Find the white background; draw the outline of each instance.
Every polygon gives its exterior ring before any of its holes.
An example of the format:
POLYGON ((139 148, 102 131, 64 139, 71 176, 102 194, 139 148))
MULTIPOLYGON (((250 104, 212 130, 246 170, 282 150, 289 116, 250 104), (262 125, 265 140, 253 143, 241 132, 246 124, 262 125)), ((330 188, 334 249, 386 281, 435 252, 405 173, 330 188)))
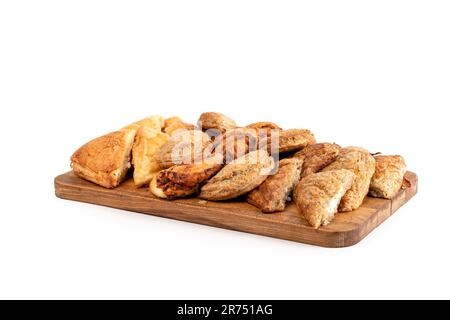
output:
POLYGON ((0 188, 0 298, 401 298, 450 298, 449 213, 449 128, 447 112, 450 106, 450 5, 448 1, 246 1, 17 1, 0 1, 0 72, 1 154, 2 180, 0 188), (358 245, 344 249, 328 249, 60 200, 54 196, 53 177, 69 170, 69 157, 76 148, 90 139, 152 114, 179 115, 193 123, 202 111, 220 111, 234 118, 243 125, 256 121, 274 121, 286 128, 311 128, 319 140, 366 147, 373 152, 401 153, 420 178, 420 193, 395 215, 358 245))

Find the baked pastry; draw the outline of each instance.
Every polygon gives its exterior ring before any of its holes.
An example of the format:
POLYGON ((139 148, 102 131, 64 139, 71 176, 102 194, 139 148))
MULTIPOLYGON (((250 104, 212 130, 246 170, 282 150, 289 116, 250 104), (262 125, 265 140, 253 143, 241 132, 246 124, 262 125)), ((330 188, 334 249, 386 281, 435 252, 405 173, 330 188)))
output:
MULTIPOLYGON (((208 113, 203 113, 200 117, 198 121, 198 126, 205 131, 211 130, 216 131, 223 133, 227 130, 233 129, 237 127, 235 121, 228 117, 220 113, 210 112, 206 112, 208 113)), ((216 135, 218 134, 213 134, 216 135)))
POLYGON ((161 147, 159 158, 159 164, 163 169, 169 168, 175 165, 187 164, 191 164, 195 161, 202 161, 204 149, 209 145, 210 141, 209 136, 204 132, 197 130, 181 130, 183 131, 178 131, 171 136, 168 142, 161 147))
POLYGON ((169 135, 153 128, 143 126, 138 130, 132 150, 132 162, 134 169, 133 177, 136 186, 140 187, 149 184, 155 175, 162 169, 159 163, 159 158, 161 147, 169 141, 169 135))
POLYGON ((392 199, 402 187, 404 176, 406 172, 406 165, 404 159, 400 155, 392 156, 375 156, 376 164, 375 174, 373 176, 370 185, 370 195, 374 197, 381 198, 392 199))
POLYGON ((338 210, 338 206, 342 198, 352 185, 355 175, 349 170, 342 169, 310 174, 298 183, 294 192, 294 200, 299 211, 303 215, 311 226, 317 229, 321 226, 327 225, 331 222, 338 210))
POLYGON ((303 163, 301 175, 301 179, 309 175, 320 171, 335 160, 339 154, 341 149, 340 145, 328 143, 318 143, 316 144, 311 144, 295 154, 294 157, 298 158, 303 160, 303 163))
POLYGON ((147 127, 161 130, 164 126, 165 122, 163 117, 159 115, 155 115, 141 120, 134 123, 140 126, 145 126, 147 127))
POLYGON ((235 160, 228 164, 215 176, 206 184, 202 188, 199 197, 206 200, 213 200, 218 201, 232 199, 251 191, 264 182, 270 173, 274 166, 274 160, 266 151, 258 150, 249 153, 242 157, 235 160))
POLYGON ((158 173, 156 177, 151 181, 150 188, 151 192, 157 197, 171 199, 185 197, 193 194, 197 192, 202 184, 219 172, 223 165, 212 159, 210 161, 206 160, 205 162, 201 163, 186 165, 178 165, 162 171, 158 173))
POLYGON ((160 131, 164 126, 165 122, 163 117, 158 115, 148 117, 139 121, 133 123, 124 128, 125 129, 129 129, 134 130, 137 132, 140 128, 144 126, 153 129, 158 130, 160 131))
POLYGON ((163 129, 163 133, 164 132, 172 136, 174 133, 180 130, 195 130, 197 126, 190 124, 186 123, 179 117, 173 117, 165 119, 165 124, 163 129))
POLYGON ((302 164, 302 160, 297 158, 292 158, 288 159, 284 159, 279 162, 279 168, 277 173, 269 177, 257 188, 250 192, 247 198, 247 202, 259 208, 262 212, 269 213, 284 210, 287 202, 294 188, 299 181, 302 164))
POLYGON ((315 137, 311 131, 304 129, 292 129, 290 130, 280 131, 279 136, 279 153, 287 152, 296 151, 301 149, 309 145, 316 143, 315 137))
POLYGON ((183 119, 177 116, 173 116, 175 117, 170 117, 165 119, 164 130, 164 131, 169 127, 174 125, 178 125, 180 123, 184 123, 183 119))
POLYGON ((260 144, 265 145, 268 150, 272 150, 272 152, 278 152, 282 153, 296 151, 300 150, 311 144, 315 144, 316 142, 314 135, 312 132, 306 129, 292 129, 288 130, 272 130, 270 135, 260 144))
POLYGON ((89 142, 77 150, 71 157, 71 166, 75 174, 83 178, 106 188, 116 188, 125 178, 127 173, 131 166, 130 160, 132 147, 136 133, 135 129, 122 129, 122 130, 111 133, 95 139, 89 142))
POLYGON ((375 159, 367 150, 357 147, 349 147, 341 150, 339 155, 334 162, 327 166, 323 171, 330 171, 340 169, 346 169, 351 171, 355 174, 355 178, 351 188, 350 188, 342 199, 339 208, 339 212, 353 211, 360 207, 366 195, 368 194, 370 182, 375 171, 375 159))
POLYGON ((231 162, 231 161, 241 157, 250 152, 258 149, 258 141, 257 132, 255 129, 247 128, 230 129, 214 139, 213 148, 215 154, 223 154, 224 162, 227 163, 231 162))
POLYGON ((247 128, 260 129, 269 129, 282 130, 278 125, 272 122, 255 122, 257 123, 253 123, 247 126, 247 128))
MULTIPOLYGON (((280 134, 278 133, 282 130, 277 124, 270 122, 258 122, 249 125, 245 128, 253 129, 256 130, 256 135, 258 140, 258 144, 260 144, 260 149, 264 149, 269 152, 269 154, 273 151, 278 152, 278 149, 276 148, 272 151, 271 146, 267 146, 267 143, 270 143, 271 141, 272 134, 280 134)), ((274 141, 274 142, 278 143, 278 140, 274 141)), ((274 147, 278 147, 278 144, 277 146, 274 147)))

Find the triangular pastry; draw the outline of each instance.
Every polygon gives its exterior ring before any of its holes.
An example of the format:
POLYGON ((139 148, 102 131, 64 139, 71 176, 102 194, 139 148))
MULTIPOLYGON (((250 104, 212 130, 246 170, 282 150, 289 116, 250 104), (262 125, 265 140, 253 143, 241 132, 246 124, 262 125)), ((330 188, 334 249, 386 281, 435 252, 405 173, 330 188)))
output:
POLYGON ((136 132, 135 130, 124 129, 111 133, 95 139, 89 142, 76 151, 71 158, 71 166, 75 174, 87 180, 107 188, 115 188, 125 179, 127 171, 131 168, 130 160, 132 148, 136 132))
POLYGON ((221 159, 215 158, 205 159, 204 162, 185 165, 177 165, 158 173, 155 178, 151 181, 150 188, 151 192, 156 196, 160 198, 166 198, 171 199, 185 197, 196 193, 201 186, 209 179, 219 172, 222 167, 221 159))
POLYGON ((219 201, 232 199, 238 197, 251 191, 263 183, 274 168, 274 160, 265 150, 257 150, 249 153, 244 156, 233 161, 228 164, 216 175, 203 186, 199 198, 206 200, 219 201))
POLYGON ((247 198, 247 202, 259 208, 263 213, 270 213, 284 210, 287 202, 294 188, 297 184, 300 178, 302 164, 302 160, 294 157, 289 159, 284 159, 279 162, 279 167, 277 173, 268 177, 261 185, 248 194, 247 198))
POLYGON ((132 150, 132 161, 134 168, 134 172, 133 176, 136 186, 140 187, 149 184, 155 175, 162 169, 159 164, 159 155, 162 146, 167 143, 169 139, 169 135, 163 133, 158 129, 150 128, 146 126, 142 126, 137 133, 135 141, 132 150))
POLYGON ((323 169, 323 171, 329 171, 343 169, 352 171, 355 175, 354 181, 351 187, 344 196, 339 206, 339 212, 346 212, 358 209, 362 204, 364 199, 368 193, 371 180, 375 172, 376 161, 372 155, 365 149, 358 147, 348 147, 342 149, 335 161, 323 169))
POLYGON ((370 195, 374 197, 390 199, 394 198, 397 193, 401 189, 406 171, 406 165, 404 159, 400 155, 392 156, 375 156, 376 164, 376 169, 370 184, 370 195))
POLYGON ((348 170, 343 169, 331 171, 315 173, 309 175, 300 181, 296 187, 294 193, 294 200, 299 211, 306 219, 310 225, 317 229, 321 226, 329 224, 332 220, 337 212, 342 198, 351 187, 355 177, 354 173, 348 170))
POLYGON ((340 146, 336 144, 326 143, 318 143, 309 145, 300 151, 293 156, 300 159, 304 161, 303 162, 301 175, 301 179, 302 179, 309 175, 320 171, 330 164, 335 161, 339 154, 341 150, 340 146))

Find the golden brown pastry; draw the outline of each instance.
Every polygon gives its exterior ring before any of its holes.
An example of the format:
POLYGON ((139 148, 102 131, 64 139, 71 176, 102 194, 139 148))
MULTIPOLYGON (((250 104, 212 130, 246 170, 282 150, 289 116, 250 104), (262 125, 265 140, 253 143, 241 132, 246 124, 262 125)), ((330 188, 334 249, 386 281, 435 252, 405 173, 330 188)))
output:
POLYGON ((160 130, 164 127, 164 119, 162 116, 156 115, 141 120, 129 125, 123 129, 131 129, 137 131, 142 127, 144 126, 150 128, 161 131, 160 130))
POLYGON ((371 196, 381 198, 392 199, 402 187, 404 176, 406 172, 406 165, 403 157, 397 155, 395 156, 375 156, 376 164, 376 169, 370 184, 370 190, 369 192, 371 196))
POLYGON ((165 122, 163 117, 159 115, 155 115, 136 122, 138 125, 161 130, 164 126, 165 122))
POLYGON ((210 137, 205 133, 198 130, 189 130, 185 131, 179 131, 170 137, 169 141, 161 147, 159 158, 159 163, 162 168, 169 168, 175 165, 187 164, 191 164, 195 161, 201 162, 203 158, 203 152, 210 143, 210 137))
POLYGON ((278 152, 282 153, 296 151, 300 150, 304 148, 309 145, 316 143, 315 137, 311 131, 304 129, 292 129, 288 130, 272 130, 270 135, 260 144, 267 146, 267 150, 272 150, 272 152, 278 152))
POLYGON ((231 161, 241 157, 250 152, 258 149, 258 142, 257 133, 255 129, 247 128, 238 128, 229 130, 219 136, 214 140, 213 147, 215 154, 223 154, 224 162, 227 163, 231 162, 231 161))
POLYGON ((173 116, 175 117, 170 117, 165 119, 164 130, 169 127, 175 125, 177 125, 181 123, 184 123, 183 119, 177 116, 173 116))
POLYGON ((278 139, 279 133, 282 129, 276 124, 271 122, 259 122, 248 125, 246 128, 248 128, 256 130, 256 133, 258 144, 260 144, 259 149, 263 149, 269 152, 270 155, 272 151, 278 152, 278 139), (273 141, 277 144, 273 150, 272 150, 270 145, 266 145, 271 142, 272 135, 277 135, 275 140, 273 141))
POLYGON ((71 166, 75 174, 87 180, 107 188, 115 188, 125 179, 127 172, 131 167, 130 158, 136 131, 132 129, 122 129, 122 130, 105 135, 89 142, 76 151, 71 158, 71 166))
POLYGON ((338 144, 325 143, 318 143, 307 146, 293 156, 303 160, 303 163, 301 175, 301 179, 309 175, 320 171, 328 165, 332 163, 338 156, 340 152, 341 148, 338 144))
POLYGON ((282 130, 278 125, 272 122, 255 122, 257 123, 253 123, 247 126, 247 128, 260 129, 269 129, 282 130))
POLYGON ((201 185, 217 173, 224 166, 213 159, 210 161, 206 160, 205 162, 197 164, 185 165, 178 165, 162 171, 152 180, 150 187, 151 192, 157 197, 171 199, 189 196, 197 192, 201 185))
POLYGON ((184 122, 181 118, 177 117, 173 117, 165 119, 165 125, 163 129, 164 132, 172 136, 174 133, 180 130, 195 130, 196 126, 184 122))
POLYGON ((284 159, 279 162, 279 168, 277 173, 269 177, 257 188, 250 192, 247 198, 247 202, 259 208, 262 212, 269 213, 284 210, 287 202, 294 188, 299 181, 302 163, 302 160, 297 158, 292 158, 288 159, 284 159))
POLYGON ((155 175, 162 169, 159 163, 159 158, 161 147, 169 141, 169 135, 153 128, 143 126, 138 130, 132 150, 132 163, 134 167, 134 172, 133 177, 136 186, 140 187, 149 184, 155 175))
POLYGON ((287 152, 296 151, 301 149, 309 145, 316 143, 315 137, 311 131, 304 129, 292 129, 290 130, 280 131, 279 136, 279 153, 287 152))
POLYGON ((234 120, 220 113, 212 112, 206 112, 208 113, 203 113, 200 117, 198 121, 198 126, 202 128, 204 131, 211 130, 216 130, 222 133, 224 133, 226 130, 235 129, 237 126, 234 120))
POLYGON ((296 187, 294 193, 294 200, 299 211, 306 219, 311 226, 317 229, 321 226, 327 225, 331 222, 338 210, 339 203, 346 192, 351 188, 355 175, 349 170, 342 169, 316 173, 309 175, 299 182, 296 187))
POLYGON ((323 171, 330 171, 340 169, 346 169, 351 171, 355 174, 355 178, 351 188, 350 188, 342 199, 339 208, 339 212, 353 211, 360 207, 366 195, 368 194, 370 182, 375 171, 375 159, 367 150, 357 147, 349 147, 341 150, 340 154, 335 161, 326 167, 323 171))
POLYGON ((240 158, 233 161, 227 165, 215 176, 206 184, 202 188, 199 197, 206 200, 218 201, 232 199, 251 191, 264 182, 270 173, 274 166, 274 159, 265 151, 257 150, 259 151, 253 151, 240 158))

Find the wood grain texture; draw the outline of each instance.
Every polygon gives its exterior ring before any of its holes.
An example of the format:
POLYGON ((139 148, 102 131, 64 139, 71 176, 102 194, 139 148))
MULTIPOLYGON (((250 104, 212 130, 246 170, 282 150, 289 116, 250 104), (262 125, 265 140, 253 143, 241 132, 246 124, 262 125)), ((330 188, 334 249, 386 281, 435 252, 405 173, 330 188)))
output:
POLYGON ((393 200, 387 200, 367 197, 361 208, 355 211, 337 214, 335 218, 330 225, 316 229, 310 227, 302 215, 297 210, 293 203, 289 204, 284 212, 272 214, 263 214, 256 208, 244 202, 208 202, 195 198, 171 201, 155 198, 146 188, 138 190, 130 179, 114 190, 106 189, 76 177, 73 173, 69 172, 55 178, 55 188, 56 196, 60 198, 106 206, 141 213, 190 222, 211 226, 234 230, 326 247, 347 247, 358 243, 408 201, 417 193, 418 179, 416 174, 408 171, 405 177, 410 183, 408 188, 401 190, 393 200))

